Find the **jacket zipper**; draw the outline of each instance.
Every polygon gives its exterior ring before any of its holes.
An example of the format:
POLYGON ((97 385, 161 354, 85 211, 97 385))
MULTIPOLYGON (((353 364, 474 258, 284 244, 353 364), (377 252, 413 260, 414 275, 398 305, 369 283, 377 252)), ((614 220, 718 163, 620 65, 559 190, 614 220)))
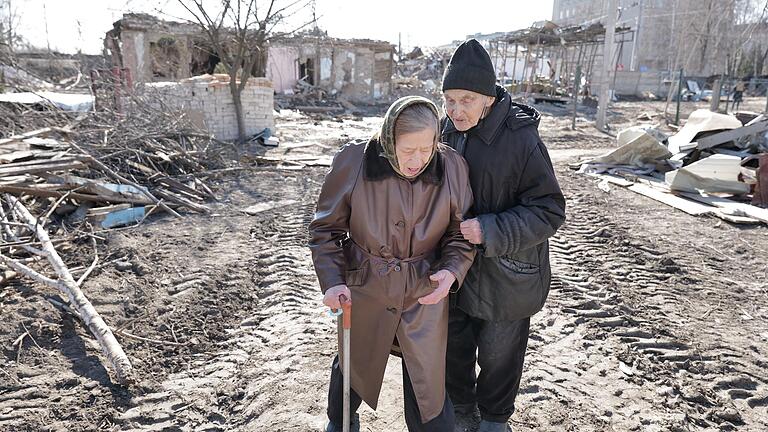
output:
POLYGON ((465 155, 467 139, 467 132, 462 133, 462 137, 457 147, 457 151, 463 158, 465 155))

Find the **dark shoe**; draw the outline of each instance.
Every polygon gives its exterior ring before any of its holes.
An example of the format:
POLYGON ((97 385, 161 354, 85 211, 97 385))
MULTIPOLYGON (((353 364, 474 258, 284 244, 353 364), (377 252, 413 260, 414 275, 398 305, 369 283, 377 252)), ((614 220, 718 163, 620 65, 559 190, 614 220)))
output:
MULTIPOLYGON (((350 427, 350 432, 360 432, 360 427, 359 416, 357 413, 353 416, 350 427)), ((342 426, 334 424, 333 422, 329 421, 326 427, 325 432, 342 432, 343 430, 342 426)))
POLYGON ((479 420, 471 415, 463 415, 461 416, 456 416, 455 423, 455 432, 473 432, 477 431, 478 424, 479 420))
POLYGON ((467 416, 472 415, 478 411, 477 405, 474 403, 469 403, 465 404, 453 404, 454 408, 454 411, 457 416, 467 416))
POLYGON ((480 421, 480 414, 476 404, 466 404, 464 405, 460 404, 458 405, 454 405, 454 409, 456 421, 456 425, 455 432, 473 432, 477 431, 478 424, 480 421))
POLYGON ((482 420, 479 425, 478 432, 510 432, 511 430, 506 422, 504 423, 493 422, 482 420))

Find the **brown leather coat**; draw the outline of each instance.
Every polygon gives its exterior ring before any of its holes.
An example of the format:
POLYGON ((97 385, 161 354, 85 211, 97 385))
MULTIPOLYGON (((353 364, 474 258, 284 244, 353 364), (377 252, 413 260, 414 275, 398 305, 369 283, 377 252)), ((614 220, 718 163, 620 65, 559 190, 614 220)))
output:
POLYGON ((458 226, 473 202, 466 163, 455 151, 441 144, 427 168, 413 181, 397 175, 383 155, 378 138, 365 142, 356 142, 345 145, 336 156, 321 190, 314 220, 310 224, 310 244, 316 271, 322 291, 339 284, 347 284, 352 294, 351 367, 351 386, 370 407, 376 408, 386 366, 393 340, 397 339, 415 391, 423 422, 429 421, 441 412, 445 396, 444 380, 448 309, 447 297, 436 305, 420 305, 417 299, 432 292, 429 276, 440 269, 447 269, 462 282, 475 257, 474 247, 463 239, 458 226))

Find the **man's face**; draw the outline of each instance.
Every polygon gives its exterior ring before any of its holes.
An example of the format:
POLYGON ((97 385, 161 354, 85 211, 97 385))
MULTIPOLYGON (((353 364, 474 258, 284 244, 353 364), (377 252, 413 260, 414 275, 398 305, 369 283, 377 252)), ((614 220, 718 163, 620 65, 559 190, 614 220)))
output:
POLYGON ((445 90, 443 95, 445 112, 459 131, 465 131, 475 126, 481 118, 485 108, 489 109, 495 98, 467 90, 457 89, 445 90))

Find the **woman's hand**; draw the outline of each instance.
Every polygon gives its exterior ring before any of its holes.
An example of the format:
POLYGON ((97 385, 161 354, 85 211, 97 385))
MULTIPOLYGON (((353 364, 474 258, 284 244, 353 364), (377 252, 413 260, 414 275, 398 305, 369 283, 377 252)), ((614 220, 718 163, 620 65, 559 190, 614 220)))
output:
POLYGON ((330 288, 326 291, 323 299, 323 303, 327 306, 332 309, 337 310, 341 308, 341 303, 339 297, 342 295, 346 296, 347 302, 351 302, 351 293, 348 287, 344 284, 340 284, 330 288))
POLYGON ((457 278, 449 271, 443 269, 430 276, 430 280, 433 284, 437 282, 437 288, 429 295, 419 298, 418 302, 423 305, 437 304, 448 295, 450 288, 457 278))

